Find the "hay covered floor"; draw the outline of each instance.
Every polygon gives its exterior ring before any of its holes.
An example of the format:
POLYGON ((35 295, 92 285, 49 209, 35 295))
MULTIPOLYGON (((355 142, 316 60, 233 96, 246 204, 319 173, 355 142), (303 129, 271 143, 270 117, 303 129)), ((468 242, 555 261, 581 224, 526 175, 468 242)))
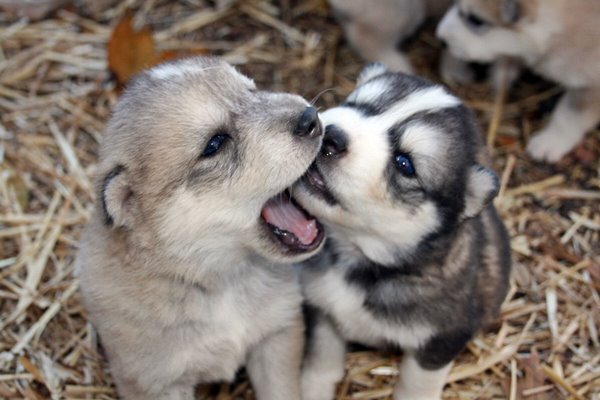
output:
MULTIPOLYGON (((67 7, 36 23, 0 15, 0 398, 57 398, 106 399, 117 398, 106 361, 80 300, 73 262, 80 230, 90 215, 94 195, 91 186, 98 144, 105 123, 118 96, 117 86, 107 67, 106 46, 113 27, 128 7, 132 9, 136 26, 151 26, 158 52, 205 52, 221 55, 255 79, 262 88, 300 93, 323 109, 341 100, 351 89, 362 64, 345 43, 323 0, 244 1, 220 12, 205 0, 126 0, 97 14, 87 14, 81 2, 67 7)), ((474 339, 455 364, 443 396, 447 399, 600 399, 600 345, 598 331, 600 316, 600 132, 589 134, 582 145, 554 167, 533 162, 523 153, 524 143, 544 122, 561 89, 528 74, 502 103, 486 82, 452 88, 476 111, 484 132, 492 124, 494 166, 502 177, 502 189, 497 203, 512 238, 514 269, 511 290, 496 328, 474 339)), ((360 351, 347 355, 347 375, 339 387, 337 399, 390 399, 399 355, 360 351)), ((408 50, 421 75, 437 80, 436 66, 439 48, 430 28, 409 43, 408 50)), ((251 388, 242 374, 236 383, 198 388, 198 398, 253 399, 251 388)))

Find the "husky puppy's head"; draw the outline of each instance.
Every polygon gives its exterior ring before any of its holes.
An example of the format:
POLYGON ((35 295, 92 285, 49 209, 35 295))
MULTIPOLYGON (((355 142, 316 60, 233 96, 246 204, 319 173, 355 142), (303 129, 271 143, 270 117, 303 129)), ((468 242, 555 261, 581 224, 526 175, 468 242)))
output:
POLYGON ((413 76, 389 72, 383 65, 375 64, 365 69, 359 78, 357 87, 342 104, 321 114, 326 131, 320 155, 304 177, 294 188, 294 196, 305 208, 324 223, 333 237, 342 237, 371 260, 384 265, 408 260, 416 256, 423 243, 452 232, 464 220, 478 214, 497 192, 499 183, 495 174, 477 163, 476 159, 480 144, 471 113, 457 99, 440 86, 413 76))
POLYGON ((248 253, 240 256, 257 255, 273 261, 295 261, 309 256, 319 249, 323 236, 318 222, 296 207, 283 192, 306 172, 321 146, 322 128, 315 109, 299 96, 258 90, 252 81, 221 60, 213 58, 195 58, 162 65, 141 74, 131 85, 120 100, 104 135, 100 157, 98 190, 101 221, 107 231, 125 235, 127 241, 161 252, 174 260, 217 260, 225 254, 248 253))
POLYGON ((449 49, 456 57, 470 61, 489 62, 503 56, 519 58, 531 62, 535 61, 545 52, 547 39, 551 37, 556 20, 552 7, 538 7, 538 3, 544 3, 548 1, 528 0, 457 0, 455 5, 448 11, 437 27, 437 36, 446 42, 449 49))

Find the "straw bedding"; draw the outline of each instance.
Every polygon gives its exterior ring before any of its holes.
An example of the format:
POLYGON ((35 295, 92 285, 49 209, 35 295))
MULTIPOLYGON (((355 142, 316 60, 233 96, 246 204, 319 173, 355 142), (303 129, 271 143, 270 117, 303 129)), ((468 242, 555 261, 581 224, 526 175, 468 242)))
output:
MULTIPOLYGON (((94 14, 79 1, 35 23, 0 13, 0 398, 53 398, 110 399, 116 396, 105 357, 79 297, 73 262, 81 227, 89 217, 94 196, 91 184, 98 145, 105 123, 119 94, 107 67, 106 46, 113 26, 126 9, 132 9, 136 26, 151 26, 158 51, 198 49, 223 56, 255 79, 262 88, 300 93, 323 109, 341 100, 351 89, 362 64, 349 47, 322 0, 250 0, 218 12, 205 0, 125 0, 94 14)), ((471 342, 454 366, 443 397, 467 399, 596 399, 600 398, 600 342, 598 331, 600 316, 600 136, 597 129, 577 149, 554 166, 535 163, 522 150, 530 134, 541 127, 561 90, 531 75, 524 76, 506 98, 495 93, 486 81, 453 88, 476 112, 482 126, 494 139, 491 147, 495 168, 502 177, 502 190, 496 202, 510 232, 515 268, 509 294, 497 325, 471 342)), ((347 375, 338 388, 338 399, 390 399, 399 355, 360 351, 347 355, 347 375)), ((430 27, 408 43, 407 49, 420 74, 437 80, 438 45, 430 27)), ((198 398, 253 399, 252 391, 243 373, 236 383, 199 387, 198 398)))

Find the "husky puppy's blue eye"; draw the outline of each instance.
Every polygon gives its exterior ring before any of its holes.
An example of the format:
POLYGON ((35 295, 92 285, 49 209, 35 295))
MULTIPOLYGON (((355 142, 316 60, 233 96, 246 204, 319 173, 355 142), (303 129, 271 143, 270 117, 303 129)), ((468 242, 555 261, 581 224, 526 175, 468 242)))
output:
POLYGON ((409 156, 405 154, 400 153, 395 156, 396 167, 400 173, 407 177, 413 177, 416 172, 412 162, 409 156))
POLYGON ((228 139, 228 135, 224 134, 217 134, 210 139, 208 143, 204 149, 202 153, 202 157, 209 157, 215 155, 220 149, 225 141, 228 139))

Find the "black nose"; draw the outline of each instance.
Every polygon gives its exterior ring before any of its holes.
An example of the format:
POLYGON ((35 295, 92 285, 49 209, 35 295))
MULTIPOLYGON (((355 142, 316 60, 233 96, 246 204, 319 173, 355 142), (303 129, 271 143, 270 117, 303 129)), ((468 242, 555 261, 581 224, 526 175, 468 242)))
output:
POLYGON ((321 150, 321 152, 324 156, 331 157, 336 157, 344 155, 347 151, 347 137, 344 131, 335 125, 328 125, 325 129, 325 133, 321 150))
POLYGON ((319 120, 317 110, 313 107, 307 107, 299 118, 294 134, 301 137, 315 137, 321 135, 322 131, 321 124, 319 120))
POLYGON ((448 47, 448 46, 447 42, 443 39, 439 38, 440 44, 442 49, 447 49, 448 47))

